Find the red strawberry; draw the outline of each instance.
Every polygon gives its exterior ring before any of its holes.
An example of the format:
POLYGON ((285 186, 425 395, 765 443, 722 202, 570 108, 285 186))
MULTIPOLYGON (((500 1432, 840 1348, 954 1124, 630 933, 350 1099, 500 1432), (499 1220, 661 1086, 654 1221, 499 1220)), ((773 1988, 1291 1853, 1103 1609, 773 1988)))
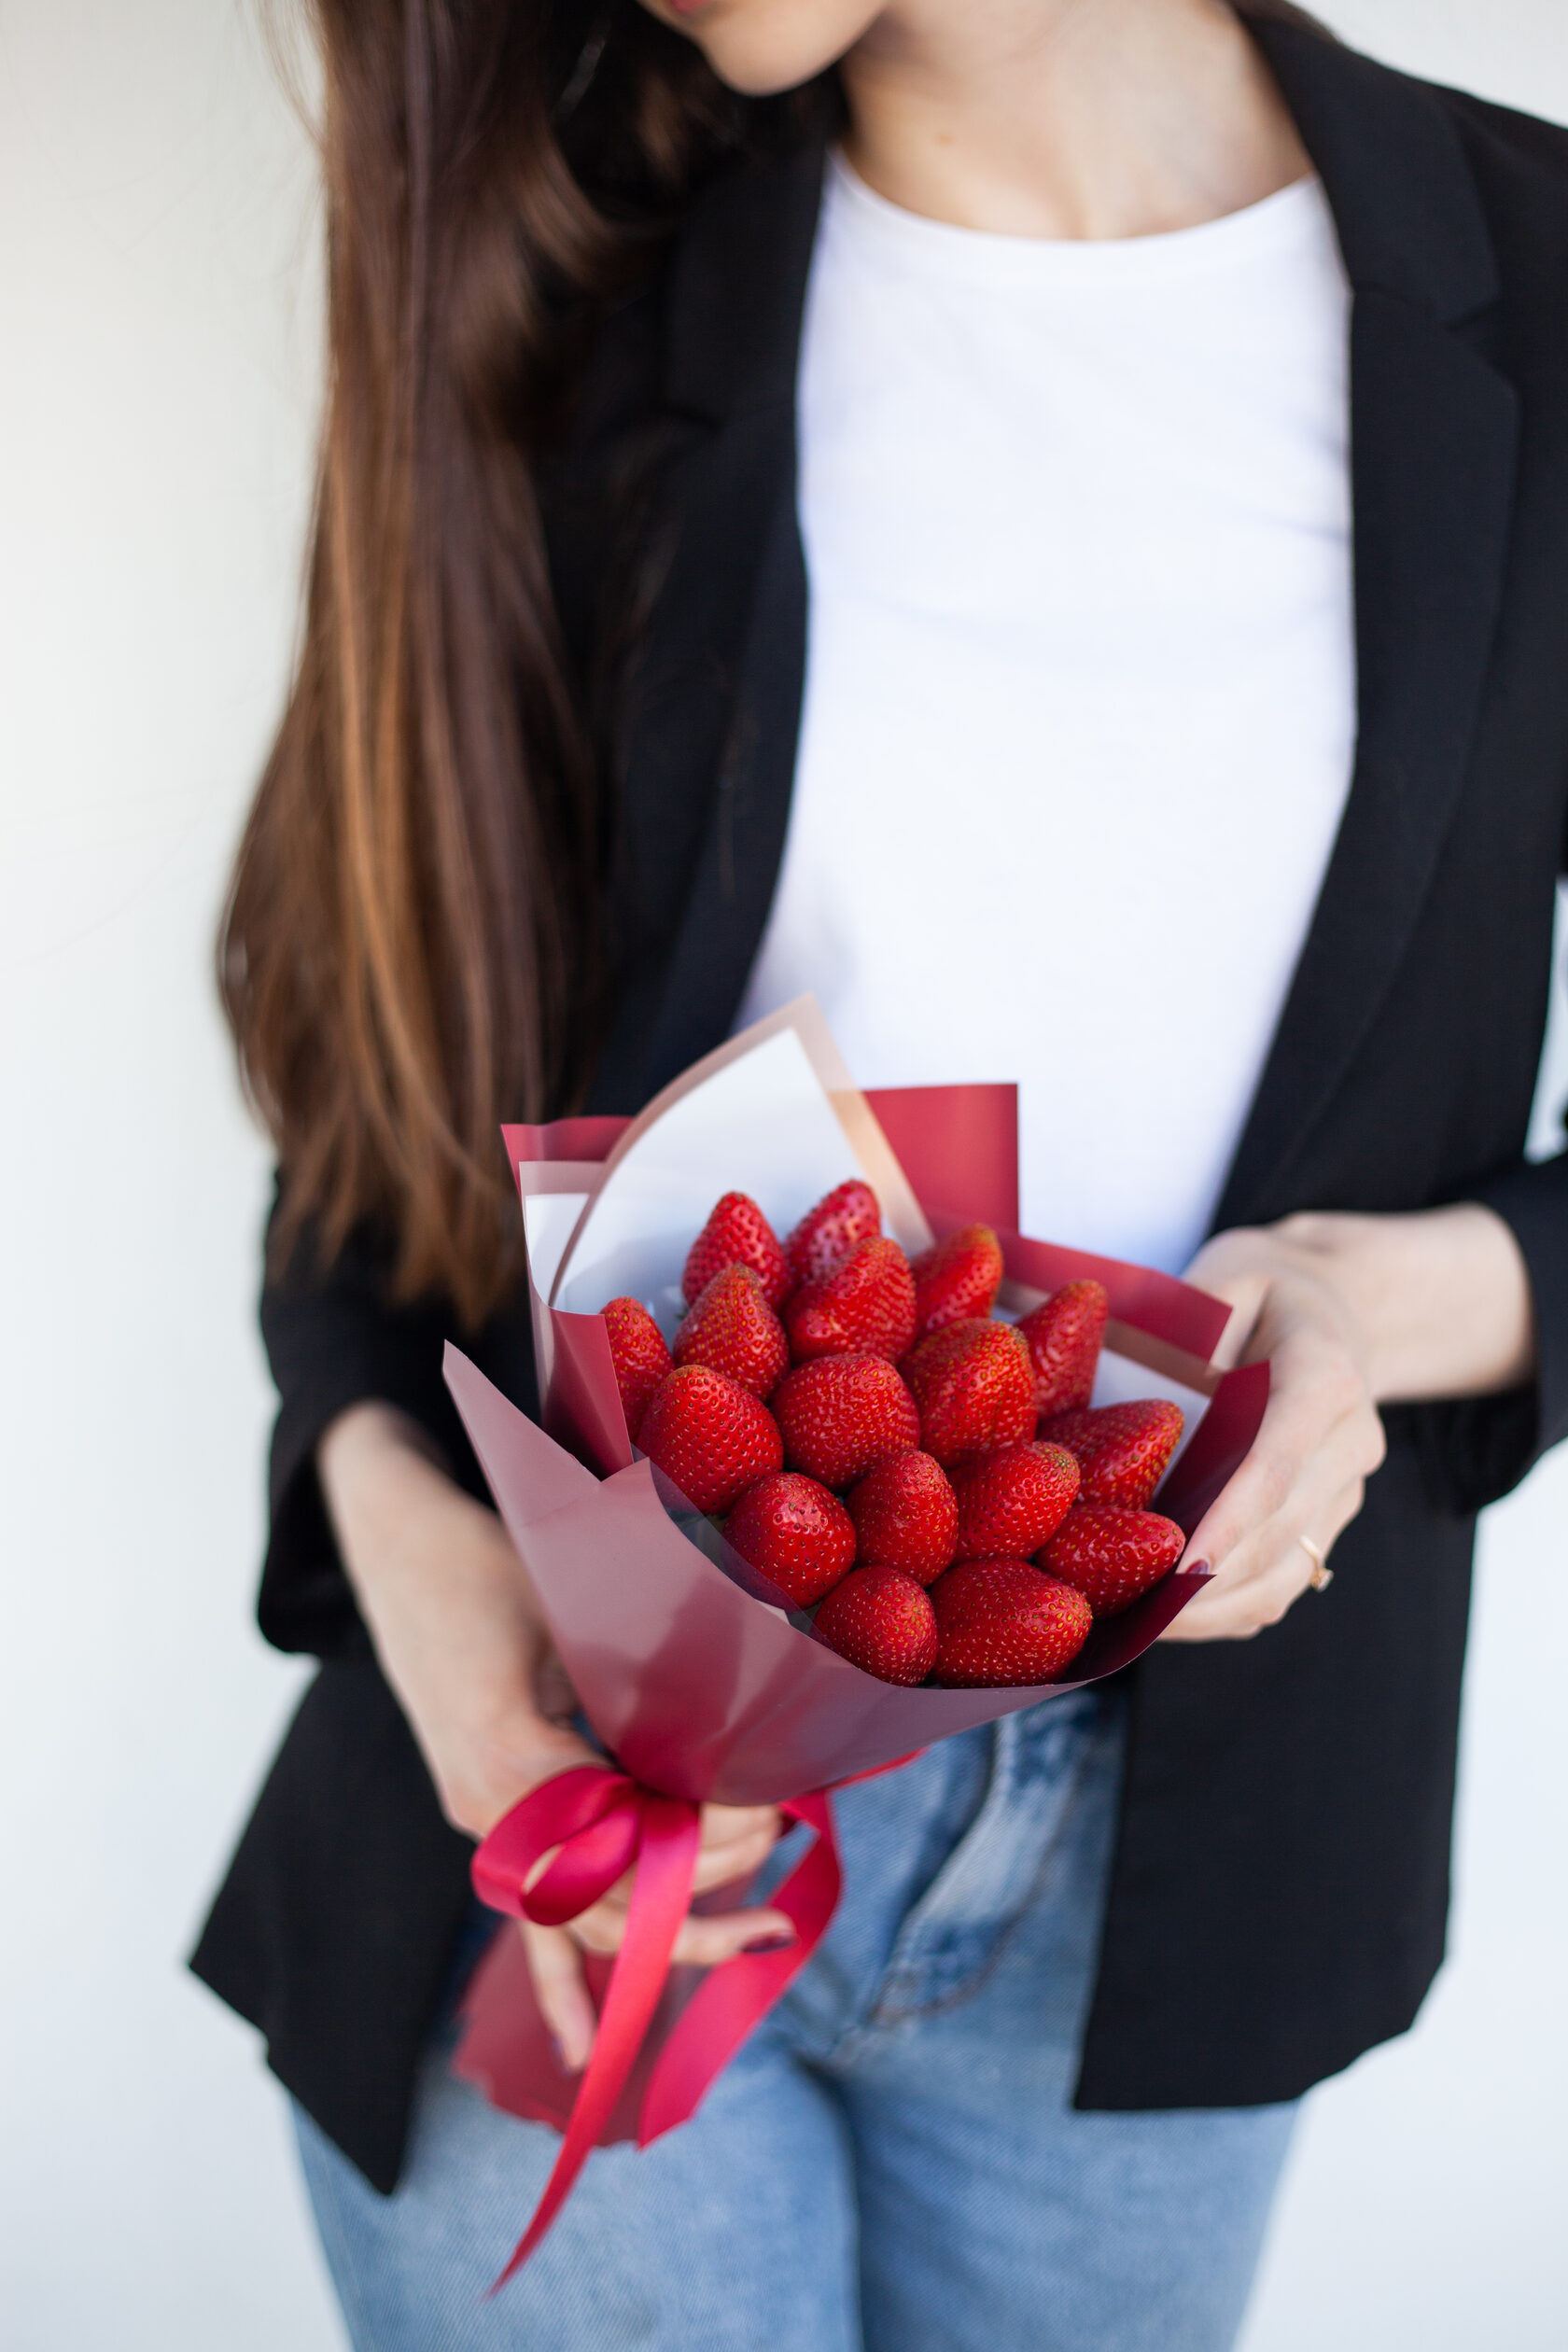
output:
POLYGON ((1186 1542, 1182 1529, 1169 1519, 1151 1512, 1091 1504, 1071 1508, 1040 1556, 1040 1565, 1084 1593, 1097 1617, 1117 1614, 1155 1584, 1179 1559, 1186 1542))
POLYGON ((760 1280, 749 1267, 732 1264, 715 1275, 691 1308, 677 1333, 673 1352, 675 1365, 701 1364, 721 1371, 758 1396, 768 1397, 789 1367, 790 1352, 784 1328, 764 1297, 760 1280))
POLYGON ((1027 1442, 994 1451, 953 1474, 959 1510, 959 1527, 955 1557, 961 1561, 1005 1557, 1029 1558, 1058 1527, 1079 1489, 1079 1470, 1073 1456, 1060 1446, 1027 1442))
POLYGON ((995 1605, 999 1592, 1004 1592, 1009 1587, 998 1584, 998 1572, 1025 1564, 1008 1558, 992 1558, 956 1563, 932 1586, 933 1604, 939 1604, 939 1623, 950 1626, 975 1617, 986 1617, 995 1605))
POLYGON ((925 1680, 937 1655, 937 1629, 931 1598, 916 1578, 889 1567, 866 1566, 854 1569, 830 1592, 816 1614, 816 1630, 833 1649, 867 1673, 886 1682, 912 1686, 925 1680))
POLYGON ((687 1257, 681 1286, 688 1304, 693 1303, 715 1275, 726 1266, 739 1264, 750 1267, 760 1279, 769 1307, 779 1308, 791 1288, 791 1280, 781 1246, 764 1214, 749 1197, 735 1191, 721 1197, 687 1257))
POLYGON ((1164 1400, 1147 1400, 1049 1416, 1041 1425, 1039 1435, 1065 1447, 1076 1456, 1081 1472, 1080 1500, 1140 1509, 1148 1504, 1157 1487, 1183 1430, 1183 1417, 1176 1405, 1164 1400))
POLYGON ((915 1285, 907 1259, 897 1242, 881 1237, 860 1241, 832 1273, 797 1290, 786 1305, 784 1321, 796 1362, 830 1354, 870 1352, 896 1361, 909 1350, 915 1335, 915 1285))
POLYGON ((858 1556, 860 1562, 896 1568, 911 1575, 925 1587, 952 1561, 959 1523, 958 1503, 946 1475, 930 1453, 912 1450, 896 1454, 875 1465, 848 1493, 848 1510, 858 1536, 858 1556))
POLYGON ((979 1223, 959 1229, 913 1260, 917 1299, 917 1332, 922 1338, 959 1321, 988 1318, 1004 1272, 1002 1254, 994 1230, 979 1223))
POLYGON ((637 1442, 699 1513, 725 1512, 756 1479, 783 1467, 779 1432, 765 1406, 735 1381, 706 1365, 692 1365, 672 1370, 654 1393, 645 1412, 637 1442))
POLYGON ((766 1475, 745 1491, 725 1522, 724 1533, 731 1545, 798 1606, 806 1607, 821 1598, 855 1563, 856 1528, 843 1504, 818 1481, 798 1473, 779 1471, 766 1475))
POLYGON ((836 1489, 849 1486, 884 1457, 915 1448, 919 1439, 919 1419, 914 1401, 893 1366, 880 1356, 863 1355, 822 1357, 794 1368, 778 1387, 773 1401, 788 1463, 836 1489))
POLYGON ((946 1469, 996 1448, 1016 1444, 1029 1435, 1033 1427, 1033 1375, 1027 1346, 1014 1327, 998 1322, 967 1319, 949 1325, 920 1342, 902 1367, 919 1409, 920 1444, 946 1469))
POLYGON ((644 1411, 652 1393, 671 1368, 672 1356, 653 1318, 638 1301, 626 1295, 611 1299, 602 1310, 629 1435, 636 1441, 644 1411))
POLYGON ((815 1205, 792 1230, 784 1245, 791 1277, 798 1285, 818 1281, 834 1270, 860 1241, 881 1235, 880 1209, 874 1190, 861 1179, 853 1179, 838 1186, 815 1205))
POLYGON ((1028 1687, 1056 1678, 1078 1653, 1091 1630, 1092 1616, 1087 1600, 1071 1587, 1018 1561, 1000 1560, 961 1564, 950 1570, 932 1590, 938 1635, 936 1679, 950 1687, 1028 1687))
POLYGON ((1043 1415, 1088 1407, 1108 1315, 1108 1295, 1102 1284, 1091 1279, 1071 1281, 1020 1321, 1017 1326, 1028 1344, 1036 1377, 1036 1412, 1043 1415))

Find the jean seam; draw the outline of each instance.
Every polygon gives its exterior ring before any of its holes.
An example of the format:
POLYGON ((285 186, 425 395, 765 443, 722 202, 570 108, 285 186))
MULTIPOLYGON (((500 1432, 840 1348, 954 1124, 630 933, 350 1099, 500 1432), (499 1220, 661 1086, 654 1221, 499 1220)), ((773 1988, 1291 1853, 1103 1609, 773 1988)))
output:
POLYGON ((956 1844, 926 1889, 901 1922, 882 1981, 899 1967, 902 1954, 952 1903, 955 1891, 990 1847, 1004 1821, 1018 1779, 1016 1718, 1004 1718, 992 1727, 992 1758, 985 1792, 971 1826, 956 1844))
MULTIPOLYGON (((1071 1780, 1022 1898, 999 1926, 981 1963, 951 1991, 925 2001, 912 2000, 895 2006, 891 1996, 900 1967, 898 1953, 908 1929, 913 1928, 921 1906, 910 1914, 859 2030, 863 2036, 917 2019, 953 2010, 975 1997, 998 1968, 1022 1924, 1040 1898, 1052 1867, 1082 1807, 1088 1765, 1099 1741, 1093 1736, 1084 1742, 1072 1764, 1071 1780)), ((1009 1759, 1008 1787, 1017 1785, 1016 1748, 1009 1759)))

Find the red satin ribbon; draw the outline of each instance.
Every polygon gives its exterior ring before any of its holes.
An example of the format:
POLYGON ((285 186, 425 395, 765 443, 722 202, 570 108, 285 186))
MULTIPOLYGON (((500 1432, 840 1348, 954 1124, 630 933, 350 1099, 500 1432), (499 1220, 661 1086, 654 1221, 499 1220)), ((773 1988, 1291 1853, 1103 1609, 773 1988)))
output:
MULTIPOLYGON (((690 1907, 700 1839, 700 1809, 694 1802, 665 1797, 608 1768, 583 1765, 543 1783, 502 1819, 479 1846, 471 1868, 475 1890, 489 1908, 542 1925, 561 1925, 598 1901, 630 1867, 635 1871, 623 1940, 616 1956, 595 2042, 552 2175, 531 2221, 491 2292, 511 2278, 546 2234, 616 2105, 663 1994, 678 1933, 690 1907), (553 1847, 553 1859, 530 1887, 529 1875, 553 1847)), ((737 1955, 711 1969, 659 2053, 644 2093, 637 2135, 642 2147, 690 2118, 712 2082, 814 1953, 836 1909, 843 1880, 830 1791, 785 1802, 779 1812, 816 1832, 814 1842, 770 1900, 796 1927, 793 1944, 737 1955)))

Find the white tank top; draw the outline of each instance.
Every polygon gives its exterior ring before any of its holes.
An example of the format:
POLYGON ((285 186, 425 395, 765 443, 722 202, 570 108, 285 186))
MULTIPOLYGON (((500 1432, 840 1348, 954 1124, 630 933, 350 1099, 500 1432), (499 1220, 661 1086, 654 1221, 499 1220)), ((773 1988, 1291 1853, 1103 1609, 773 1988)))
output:
POLYGON ((742 1022, 813 989, 861 1085, 1015 1079, 1020 1088, 1024 1226, 1037 1236, 1179 1270, 1207 1230, 1301 948, 1347 797, 1356 731, 1348 441, 1348 289, 1325 199, 1313 180, 1200 228, 1124 242, 1047 242, 979 233, 902 212, 833 164, 808 289, 799 382, 800 511, 811 595, 806 692, 787 852, 742 1022))

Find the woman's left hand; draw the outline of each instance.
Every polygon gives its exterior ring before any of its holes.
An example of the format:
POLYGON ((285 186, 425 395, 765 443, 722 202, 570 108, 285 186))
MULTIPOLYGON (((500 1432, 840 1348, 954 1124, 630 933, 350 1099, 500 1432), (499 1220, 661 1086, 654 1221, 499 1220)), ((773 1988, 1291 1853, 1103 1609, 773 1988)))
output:
POLYGON ((1385 1457, 1379 1401, 1487 1393, 1513 1386, 1531 1376, 1533 1338, 1528 1276, 1510 1229, 1488 1208, 1465 1204, 1406 1216, 1299 1215, 1268 1228, 1227 1232, 1206 1244, 1186 1272, 1186 1281, 1232 1305, 1233 1320, 1216 1361, 1222 1365, 1268 1359, 1272 1370, 1269 1401, 1253 1450, 1193 1533, 1183 1559, 1211 1564, 1214 1582, 1190 1603, 1162 1638, 1170 1641, 1243 1640, 1278 1622, 1315 1579, 1314 1551, 1323 1559, 1362 1506, 1366 1481, 1385 1457))

